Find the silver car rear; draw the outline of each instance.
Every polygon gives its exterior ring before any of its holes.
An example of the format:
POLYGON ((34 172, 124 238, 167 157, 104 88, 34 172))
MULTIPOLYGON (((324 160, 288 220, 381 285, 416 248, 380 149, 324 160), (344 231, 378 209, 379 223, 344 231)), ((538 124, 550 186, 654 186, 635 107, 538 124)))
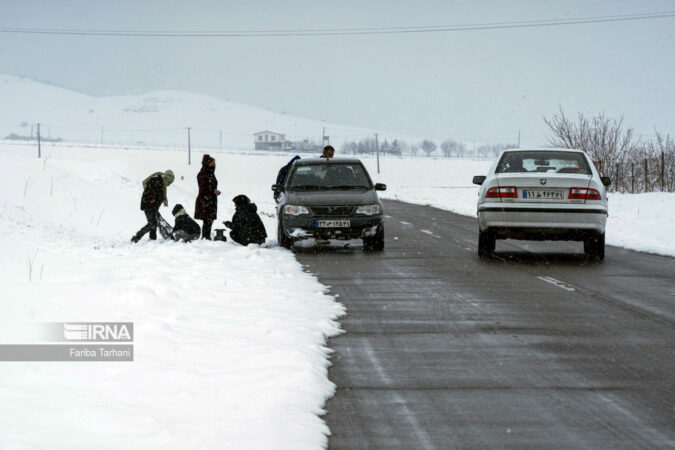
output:
POLYGON ((585 251, 593 256, 604 257, 604 235, 607 216, 607 204, 606 187, 610 179, 602 179, 591 161, 584 152, 578 150, 556 149, 536 149, 528 150, 518 149, 501 152, 486 177, 475 177, 474 182, 481 185, 478 203, 479 237, 479 252, 482 256, 493 252, 495 239, 505 239, 509 238, 539 240, 581 240, 585 242, 585 251))

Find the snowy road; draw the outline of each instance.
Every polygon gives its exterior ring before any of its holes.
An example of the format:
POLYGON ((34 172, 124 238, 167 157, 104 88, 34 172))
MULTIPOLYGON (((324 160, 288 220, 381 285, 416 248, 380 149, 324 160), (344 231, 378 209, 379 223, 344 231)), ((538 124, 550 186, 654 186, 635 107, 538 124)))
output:
POLYGON ((347 333, 329 341, 335 352, 329 378, 339 386, 335 398, 328 402, 326 420, 333 434, 329 442, 330 448, 644 448, 672 448, 675 443, 675 326, 675 259, 650 255, 609 247, 604 265, 585 263, 580 243, 534 243, 498 241, 496 258, 486 261, 477 259, 475 220, 433 208, 386 201, 387 250, 382 254, 366 254, 358 250, 329 250, 298 253, 298 259, 327 284, 349 310, 342 323, 347 333))

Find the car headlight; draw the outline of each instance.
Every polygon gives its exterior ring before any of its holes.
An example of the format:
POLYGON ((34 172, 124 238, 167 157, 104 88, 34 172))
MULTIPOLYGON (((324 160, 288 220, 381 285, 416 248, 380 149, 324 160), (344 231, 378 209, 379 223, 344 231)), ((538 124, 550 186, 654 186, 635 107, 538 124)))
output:
POLYGON ((297 205, 285 205, 284 209, 284 213, 288 215, 298 216, 299 215, 305 214, 309 214, 309 210, 306 207, 297 205))
POLYGON ((359 206, 356 211, 357 214, 361 214, 370 216, 372 215, 379 214, 380 212, 380 206, 376 204, 374 205, 367 205, 359 206))

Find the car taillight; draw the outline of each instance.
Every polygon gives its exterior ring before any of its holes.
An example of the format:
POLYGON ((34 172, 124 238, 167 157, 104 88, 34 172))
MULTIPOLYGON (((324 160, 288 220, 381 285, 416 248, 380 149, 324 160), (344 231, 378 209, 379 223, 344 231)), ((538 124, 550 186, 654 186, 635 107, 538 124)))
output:
POLYGON ((568 199, 585 200, 601 200, 600 192, 595 189, 589 188, 574 187, 570 188, 569 195, 568 199))
POLYGON ((517 198, 517 190, 515 186, 510 186, 506 187, 493 187, 488 190, 485 196, 487 198, 517 198))

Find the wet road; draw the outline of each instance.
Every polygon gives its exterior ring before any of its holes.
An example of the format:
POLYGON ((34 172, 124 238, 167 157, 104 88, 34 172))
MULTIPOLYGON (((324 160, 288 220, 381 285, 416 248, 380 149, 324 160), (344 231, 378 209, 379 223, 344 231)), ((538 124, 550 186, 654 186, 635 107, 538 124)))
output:
POLYGON ((328 342, 335 351, 329 377, 339 387, 335 397, 328 402, 326 420, 332 432, 330 448, 674 448, 675 442, 675 260, 608 247, 604 264, 591 263, 584 259, 581 243, 498 241, 496 257, 481 261, 476 255, 476 220, 428 207, 386 201, 386 251, 374 255, 353 249, 297 252, 298 259, 320 278, 349 310, 342 323, 346 333, 328 342))

